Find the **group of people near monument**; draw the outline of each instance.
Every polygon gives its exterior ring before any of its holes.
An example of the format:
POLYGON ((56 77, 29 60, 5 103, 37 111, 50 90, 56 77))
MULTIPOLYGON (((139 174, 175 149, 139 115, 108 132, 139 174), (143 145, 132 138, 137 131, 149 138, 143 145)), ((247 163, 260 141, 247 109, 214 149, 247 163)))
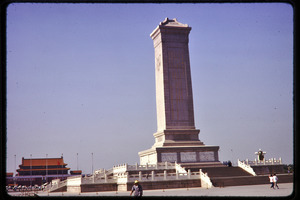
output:
POLYGON ((269 179, 270 179, 271 187, 269 187, 275 189, 276 186, 277 188, 278 190, 279 188, 277 184, 278 178, 275 173, 274 175, 270 174, 269 179))

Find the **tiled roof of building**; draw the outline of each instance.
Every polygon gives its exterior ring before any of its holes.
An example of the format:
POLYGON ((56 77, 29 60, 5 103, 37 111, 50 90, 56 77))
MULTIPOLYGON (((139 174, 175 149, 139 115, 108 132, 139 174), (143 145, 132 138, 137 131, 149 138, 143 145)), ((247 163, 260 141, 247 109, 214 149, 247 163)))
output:
POLYGON ((22 158, 22 166, 53 166, 62 165, 64 166, 68 164, 64 163, 63 158, 63 157, 60 158, 42 158, 26 159, 22 158))
MULTIPOLYGON (((45 171, 46 169, 32 169, 34 170, 28 169, 18 169, 15 171, 20 172, 30 171, 28 172, 33 171, 45 171)), ((52 169, 47 169, 49 171, 58 171, 56 170, 60 171, 63 171, 70 170, 70 168, 50 168, 52 169)))
POLYGON ((70 172, 77 173, 82 173, 82 170, 73 170, 70 172))
POLYGON ((9 172, 7 172, 6 175, 8 177, 12 177, 13 175, 13 173, 9 172))

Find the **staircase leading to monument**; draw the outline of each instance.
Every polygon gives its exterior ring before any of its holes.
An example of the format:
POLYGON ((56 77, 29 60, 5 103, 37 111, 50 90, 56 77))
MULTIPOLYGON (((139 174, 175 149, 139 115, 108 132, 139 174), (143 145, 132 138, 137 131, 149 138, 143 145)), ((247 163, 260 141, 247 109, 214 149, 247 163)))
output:
POLYGON ((251 166, 254 173, 246 171, 241 167, 228 167, 224 165, 214 166, 209 166, 209 164, 206 166, 197 166, 188 165, 185 167, 193 172, 198 171, 200 167, 203 173, 206 173, 212 183, 213 186, 216 187, 235 186, 246 185, 269 184, 269 177, 268 177, 270 173, 276 173, 280 181, 280 183, 284 183, 293 182, 293 175, 285 174, 283 170, 283 165, 261 165, 251 166))
POLYGON ((225 167, 212 168, 214 167, 208 168, 202 168, 202 170, 203 172, 208 174, 210 178, 230 177, 247 176, 253 176, 239 167, 231 167, 223 166, 225 167))

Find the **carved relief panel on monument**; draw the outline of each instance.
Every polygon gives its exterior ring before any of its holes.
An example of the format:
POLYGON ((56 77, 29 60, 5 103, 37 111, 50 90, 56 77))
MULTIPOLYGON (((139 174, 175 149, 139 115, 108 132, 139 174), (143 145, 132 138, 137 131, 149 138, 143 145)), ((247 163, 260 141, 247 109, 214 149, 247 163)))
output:
POLYGON ((161 162, 173 162, 177 161, 177 154, 176 152, 174 153, 161 153, 161 162))
POLYGON ((211 151, 207 151, 205 152, 199 152, 200 162, 207 161, 215 161, 215 152, 211 151))
POLYGON ((196 152, 180 152, 180 156, 181 162, 196 162, 197 160, 196 156, 196 152))
POLYGON ((156 58, 155 65, 156 63, 156 70, 159 71, 160 71, 161 65, 161 54, 159 54, 156 58))

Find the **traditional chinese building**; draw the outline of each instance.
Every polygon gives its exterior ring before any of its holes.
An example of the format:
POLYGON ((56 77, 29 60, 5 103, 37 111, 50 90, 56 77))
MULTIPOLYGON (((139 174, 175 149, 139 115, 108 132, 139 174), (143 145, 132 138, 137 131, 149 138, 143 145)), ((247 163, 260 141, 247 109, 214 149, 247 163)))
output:
POLYGON ((18 166, 21 168, 17 169, 18 175, 19 176, 41 175, 57 175, 68 174, 68 170, 70 170, 70 168, 66 168, 67 164, 65 163, 64 162, 63 157, 59 158, 37 158, 31 159, 33 158, 25 159, 23 156, 22 160, 22 164, 18 166))
POLYGON ((22 163, 17 170, 17 174, 13 177, 13 173, 7 173, 6 180, 6 185, 27 185, 25 186, 34 185, 41 185, 47 182, 51 182, 54 179, 66 180, 69 176, 81 174, 81 170, 77 170, 73 175, 73 173, 69 174, 68 171, 71 169, 66 167, 68 165, 64 162, 63 157, 57 158, 27 158, 22 157, 22 163))

